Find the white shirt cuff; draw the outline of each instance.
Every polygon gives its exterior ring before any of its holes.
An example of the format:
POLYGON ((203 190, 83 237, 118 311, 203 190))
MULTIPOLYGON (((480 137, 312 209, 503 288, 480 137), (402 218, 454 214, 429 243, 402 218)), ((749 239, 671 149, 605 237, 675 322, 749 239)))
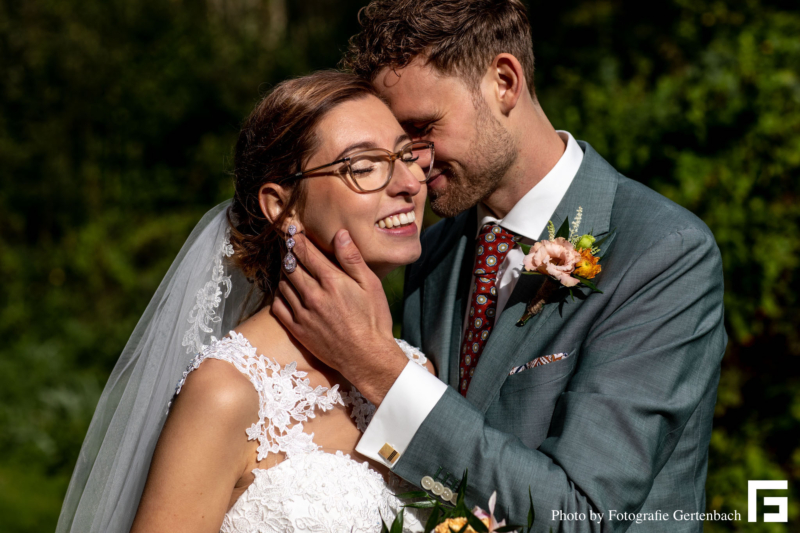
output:
POLYGON ((356 446, 356 452, 391 468, 405 451, 414 435, 447 389, 447 385, 416 363, 409 361, 390 389, 374 415, 369 425, 356 446), (387 445, 396 453, 392 455, 384 450, 384 456, 379 453, 387 445))

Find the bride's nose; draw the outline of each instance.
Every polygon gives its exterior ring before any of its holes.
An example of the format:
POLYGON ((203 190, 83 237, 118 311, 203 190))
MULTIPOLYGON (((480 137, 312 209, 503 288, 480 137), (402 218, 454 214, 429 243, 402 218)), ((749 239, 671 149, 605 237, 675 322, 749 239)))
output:
POLYGON ((397 159, 390 182, 386 190, 387 194, 391 196, 403 195, 414 196, 419 193, 423 185, 416 174, 422 175, 422 170, 414 165, 409 166, 401 161, 397 159))

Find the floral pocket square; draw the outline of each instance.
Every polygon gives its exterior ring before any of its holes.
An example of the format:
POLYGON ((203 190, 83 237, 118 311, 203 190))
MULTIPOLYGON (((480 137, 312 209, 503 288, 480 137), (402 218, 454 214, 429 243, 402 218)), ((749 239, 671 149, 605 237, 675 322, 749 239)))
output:
POLYGON ((548 355, 539 357, 523 365, 512 368, 508 375, 513 375, 532 368, 564 359, 568 357, 569 353, 555 353, 557 354, 548 355))

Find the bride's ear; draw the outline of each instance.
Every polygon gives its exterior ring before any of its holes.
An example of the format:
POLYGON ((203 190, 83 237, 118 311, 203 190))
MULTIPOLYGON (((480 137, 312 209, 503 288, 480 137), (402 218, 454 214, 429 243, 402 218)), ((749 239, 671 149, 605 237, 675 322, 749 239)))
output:
MULTIPOLYGON (((291 196, 292 191, 278 184, 272 183, 266 183, 259 189, 259 202, 262 213, 272 224, 282 215, 291 196)), ((287 219, 294 218, 296 213, 292 212, 287 214, 287 219)), ((288 226, 288 220, 284 219, 284 226, 288 226)), ((285 232, 287 228, 281 228, 281 231, 285 232)))

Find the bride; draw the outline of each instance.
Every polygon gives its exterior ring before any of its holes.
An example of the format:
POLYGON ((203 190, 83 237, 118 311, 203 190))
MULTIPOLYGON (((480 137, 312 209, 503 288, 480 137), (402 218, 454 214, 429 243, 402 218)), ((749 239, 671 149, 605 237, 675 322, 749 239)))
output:
MULTIPOLYGON (((374 409, 342 376, 313 357, 274 317, 270 308, 281 273, 299 268, 292 254, 293 234, 301 231, 321 249, 332 255, 334 234, 346 228, 372 270, 382 278, 396 267, 414 262, 421 253, 419 234, 433 152, 433 143, 411 141, 369 83, 348 74, 328 71, 281 83, 259 103, 244 124, 235 149, 235 198, 209 212, 190 236, 158 290, 124 350, 99 403, 66 496, 57 531, 150 532, 381 531, 381 519, 390 522, 402 505, 395 496, 401 482, 384 468, 354 455, 357 442, 374 409)), ((422 354, 398 340, 408 357, 434 371, 422 354)), ((406 531, 421 531, 417 517, 406 511, 406 531)))

